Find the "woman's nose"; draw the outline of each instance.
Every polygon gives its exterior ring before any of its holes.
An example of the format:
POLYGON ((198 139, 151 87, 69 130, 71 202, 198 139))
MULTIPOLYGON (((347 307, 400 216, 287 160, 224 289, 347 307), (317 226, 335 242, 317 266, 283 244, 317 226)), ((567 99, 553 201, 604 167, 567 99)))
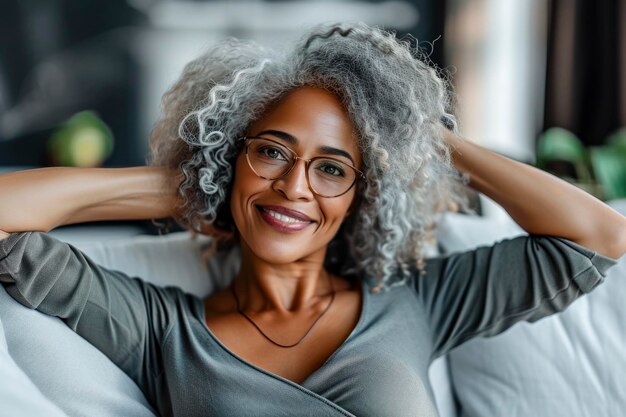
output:
POLYGON ((290 200, 310 200, 314 198, 313 193, 309 185, 306 172, 308 167, 306 161, 298 158, 289 172, 279 179, 274 180, 273 184, 273 188, 278 191, 290 200))

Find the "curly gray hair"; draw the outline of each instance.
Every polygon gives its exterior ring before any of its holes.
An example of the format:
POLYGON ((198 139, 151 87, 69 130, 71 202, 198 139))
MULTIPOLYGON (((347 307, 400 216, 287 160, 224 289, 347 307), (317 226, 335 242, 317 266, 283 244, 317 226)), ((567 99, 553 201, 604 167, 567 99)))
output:
POLYGON ((216 45, 186 66, 181 77, 163 96, 163 114, 153 131, 151 139, 152 164, 182 170, 185 178, 178 188, 184 204, 175 220, 183 227, 197 232, 209 225, 218 237, 237 235, 229 209, 230 190, 238 148, 235 143, 263 113, 293 89, 305 85, 323 88, 337 95, 347 110, 357 132, 366 181, 358 185, 355 209, 329 245, 327 267, 343 273, 358 273, 374 292, 401 284, 417 270, 424 272, 424 242, 433 238, 438 213, 459 208, 472 212, 465 189, 468 180, 453 167, 449 147, 442 140, 442 123, 455 132, 459 130, 452 110, 452 97, 445 77, 440 77, 424 55, 407 41, 397 39, 395 33, 361 23, 349 24, 320 24, 296 42, 292 49, 278 51, 265 48, 253 42, 230 38, 216 45), (349 256, 332 257, 338 251, 349 252, 349 256))

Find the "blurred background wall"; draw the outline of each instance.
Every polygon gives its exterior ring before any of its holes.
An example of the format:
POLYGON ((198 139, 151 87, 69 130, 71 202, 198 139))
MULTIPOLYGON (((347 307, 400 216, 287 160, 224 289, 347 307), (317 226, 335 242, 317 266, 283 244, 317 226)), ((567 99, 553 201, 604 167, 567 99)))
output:
MULTIPOLYGON (((159 115, 160 97, 188 62, 209 45, 228 36, 249 38, 277 46, 299 36, 307 26, 326 21, 362 21, 396 31, 399 37, 411 34, 428 53, 436 65, 449 71, 458 97, 458 113, 463 134, 498 153, 529 163, 543 163, 538 151, 567 163, 543 166, 578 181, 575 157, 545 151, 540 142, 547 132, 554 143, 552 127, 564 128, 575 137, 570 140, 589 164, 588 147, 604 145, 610 136, 626 125, 626 0, 592 2, 585 0, 479 0, 309 1, 75 0, 0 0, 0 169, 58 165, 121 167, 146 164, 150 129, 159 115)), ((623 157, 615 169, 625 170, 623 157)))

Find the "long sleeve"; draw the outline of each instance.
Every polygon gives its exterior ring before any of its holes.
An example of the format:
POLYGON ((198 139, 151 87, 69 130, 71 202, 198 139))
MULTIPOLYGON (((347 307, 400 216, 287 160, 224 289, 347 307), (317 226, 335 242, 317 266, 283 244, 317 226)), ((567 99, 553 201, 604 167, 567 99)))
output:
POLYGON ((519 321, 533 322, 547 316, 564 310, 581 295, 589 292, 604 280, 607 270, 617 262, 567 239, 549 236, 529 235, 500 241, 491 246, 484 246, 468 251, 426 259, 426 274, 420 277, 416 274, 412 281, 415 291, 422 302, 431 327, 433 342, 432 360, 438 357, 475 336, 492 336, 500 333, 519 321))
POLYGON ((95 263, 76 248, 45 233, 37 232, 13 233, 0 243, 0 281, 10 295, 25 306, 60 318, 72 329, 100 350, 132 378, 147 395, 151 391, 153 378, 161 372, 160 344, 172 321, 177 290, 156 287, 137 278, 130 278, 121 272, 107 269, 95 263))

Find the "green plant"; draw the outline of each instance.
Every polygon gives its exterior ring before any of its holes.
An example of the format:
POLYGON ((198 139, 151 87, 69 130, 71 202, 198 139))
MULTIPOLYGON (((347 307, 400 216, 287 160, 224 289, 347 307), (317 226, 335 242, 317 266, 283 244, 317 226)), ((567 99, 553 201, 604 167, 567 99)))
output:
POLYGON ((536 166, 570 182, 600 199, 607 200, 622 198, 626 198, 626 128, 620 129, 607 138, 606 145, 586 148, 574 134, 565 129, 555 127, 547 130, 540 136, 537 148, 537 159, 536 166))

